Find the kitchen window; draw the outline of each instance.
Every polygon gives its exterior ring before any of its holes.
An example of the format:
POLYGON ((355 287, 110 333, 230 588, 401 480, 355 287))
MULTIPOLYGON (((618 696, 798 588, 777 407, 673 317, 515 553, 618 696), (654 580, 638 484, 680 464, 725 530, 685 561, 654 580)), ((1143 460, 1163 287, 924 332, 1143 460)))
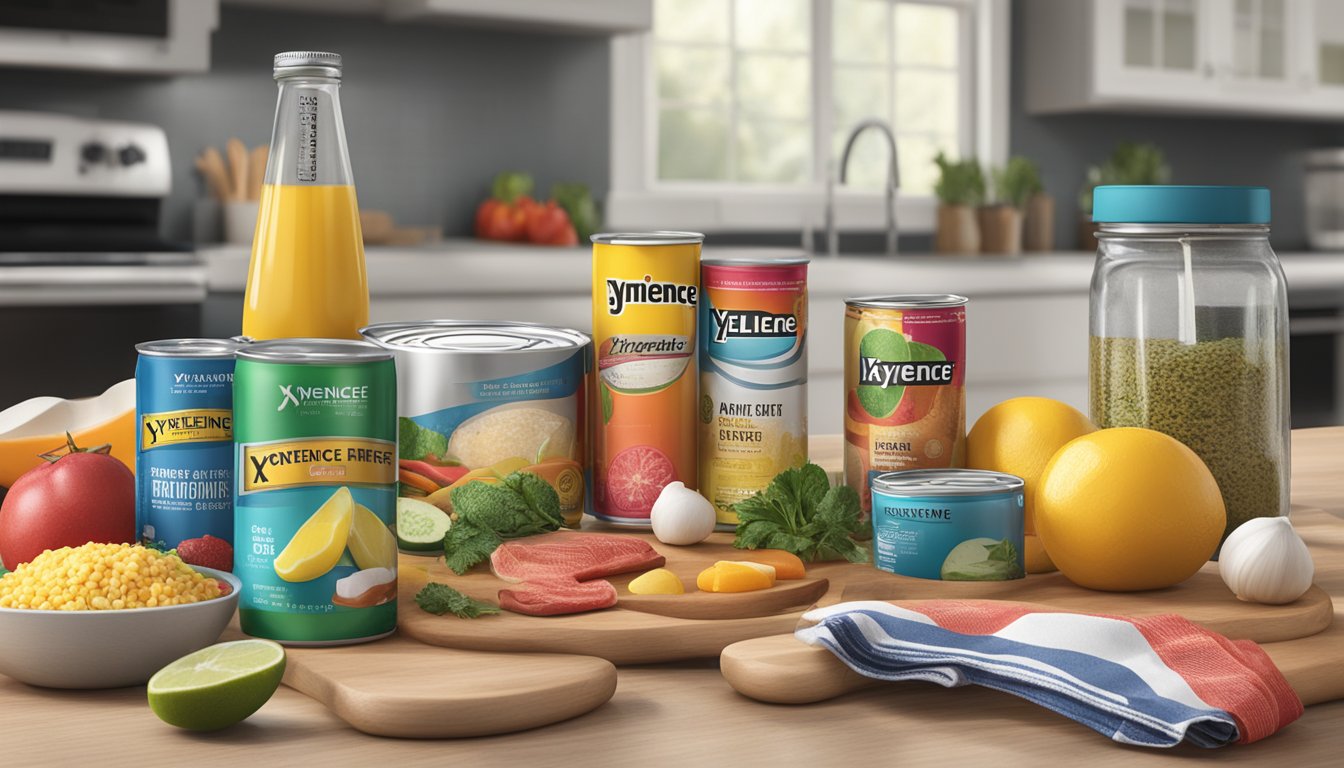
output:
MULTIPOLYGON (((976 156, 996 165, 1007 155, 1007 2, 1003 0, 656 0, 653 33, 617 39, 613 45, 612 188, 608 203, 608 220, 620 227, 688 227, 725 230, 790 230, 821 225, 826 187, 850 129, 862 118, 877 117, 891 124, 897 137, 901 176, 898 218, 902 232, 931 232, 934 216, 934 155, 976 156)), ((881 136, 869 131, 856 143, 847 186, 837 190, 837 220, 842 227, 881 226, 887 149, 881 136)))

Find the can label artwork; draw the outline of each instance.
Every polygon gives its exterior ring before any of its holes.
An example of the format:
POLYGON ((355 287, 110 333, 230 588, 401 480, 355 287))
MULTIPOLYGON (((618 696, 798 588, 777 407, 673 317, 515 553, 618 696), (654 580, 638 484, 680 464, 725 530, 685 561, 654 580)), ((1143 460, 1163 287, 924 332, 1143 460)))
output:
MULTIPOLYGON (((586 449, 586 383, 591 341, 579 331, 522 323, 444 321, 375 324, 360 330, 366 338, 393 351, 397 358, 400 420, 399 459, 437 465, 445 477, 457 477, 454 485, 479 476, 500 477, 519 471, 538 475, 556 489, 566 526, 578 527, 584 510, 586 449)), ((432 495, 452 493, 443 487, 432 495)))
POLYGON ((844 463, 846 481, 860 496, 865 515, 871 507, 870 484, 873 477, 887 471, 964 466, 965 444, 965 298, 947 295, 911 295, 847 300, 845 320, 845 430, 844 463))
POLYGON ((176 548, 183 541, 209 535, 231 543, 233 539, 232 460, 233 421, 232 392, 234 366, 232 342, 206 339, 179 339, 138 345, 141 354, 136 367, 137 436, 137 529, 142 544, 165 550, 176 548))
POLYGON ((949 469, 885 473, 874 478, 872 490, 872 515, 874 563, 879 570, 926 579, 990 581, 1024 578, 1024 512, 1023 481, 1015 476, 978 470, 949 469))
POLYGON ((694 489, 697 481, 697 390, 696 337, 700 271, 699 258, 702 236, 691 233, 650 233, 643 235, 595 235, 593 258, 593 336, 596 401, 592 407, 593 447, 591 511, 594 516, 614 523, 648 527, 651 508, 664 486, 677 480, 694 489))
POLYGON ((257 342, 237 362, 235 393, 236 542, 235 569, 243 583, 239 609, 242 629, 248 634, 296 644, 335 644, 377 638, 395 629, 397 549, 390 527, 395 521, 397 464, 396 377, 390 353, 364 342, 257 342), (316 362, 300 353, 317 344, 351 352, 351 359, 341 362, 316 362))
POLYGON ((769 261, 703 261, 699 352, 700 374, 700 423, 699 490, 714 504, 719 525, 732 526, 738 522, 732 505, 764 489, 780 471, 807 463, 807 261, 802 259, 769 261))

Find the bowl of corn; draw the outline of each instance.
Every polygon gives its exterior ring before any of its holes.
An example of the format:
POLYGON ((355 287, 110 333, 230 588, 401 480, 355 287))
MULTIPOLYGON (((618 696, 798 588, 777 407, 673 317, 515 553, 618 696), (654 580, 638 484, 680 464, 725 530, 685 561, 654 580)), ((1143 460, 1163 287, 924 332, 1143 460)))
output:
POLYGON ((143 684, 159 669, 180 657, 216 642, 232 617, 238 603, 240 582, 230 573, 185 564, 178 557, 133 545, 89 543, 81 546, 50 550, 0 577, 0 674, 34 685, 58 688, 110 688, 143 684))

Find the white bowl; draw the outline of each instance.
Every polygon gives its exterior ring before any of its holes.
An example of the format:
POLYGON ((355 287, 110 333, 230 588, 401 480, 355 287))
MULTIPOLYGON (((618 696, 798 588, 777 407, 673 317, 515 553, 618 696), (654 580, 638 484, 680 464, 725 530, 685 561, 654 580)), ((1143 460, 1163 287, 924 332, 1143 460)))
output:
POLYGON ((136 609, 67 611, 0 608, 0 673, 32 685, 56 688, 81 689, 112 688, 144 684, 158 670, 182 656, 215 643, 232 618, 239 599, 241 583, 233 574, 202 567, 194 567, 199 573, 229 584, 230 594, 198 603, 136 609))

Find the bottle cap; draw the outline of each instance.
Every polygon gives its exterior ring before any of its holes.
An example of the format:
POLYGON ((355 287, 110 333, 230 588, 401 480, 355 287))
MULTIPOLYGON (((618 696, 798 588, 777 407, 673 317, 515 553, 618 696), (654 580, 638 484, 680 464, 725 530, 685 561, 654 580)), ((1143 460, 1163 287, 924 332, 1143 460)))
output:
POLYGON ((1095 188, 1093 199, 1093 221, 1100 223, 1167 224, 1242 224, 1265 225, 1270 223, 1270 191, 1266 187, 1250 186, 1123 185, 1102 185, 1095 188))
POLYGON ((302 75, 339 78, 342 73, 342 58, 340 54, 316 51, 289 51, 275 54, 273 65, 274 77, 302 75))

